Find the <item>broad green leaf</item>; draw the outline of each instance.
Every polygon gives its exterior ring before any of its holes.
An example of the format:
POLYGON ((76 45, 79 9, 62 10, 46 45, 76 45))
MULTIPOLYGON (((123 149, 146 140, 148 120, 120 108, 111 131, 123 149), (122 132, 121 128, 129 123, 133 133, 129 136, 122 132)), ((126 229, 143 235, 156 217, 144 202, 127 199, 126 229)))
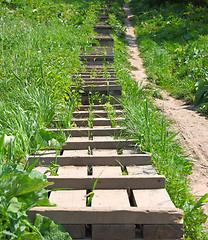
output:
POLYGON ((34 232, 30 233, 29 232, 21 235, 21 240, 44 240, 44 238, 41 238, 38 234, 34 232))
MULTIPOLYGON (((48 183, 46 176, 42 174, 39 172, 33 170, 31 173, 29 173, 23 170, 23 167, 12 163, 6 163, 1 166, 0 167, 0 193, 3 193, 6 198, 15 197, 13 196, 19 197, 22 195, 31 193, 33 195, 38 193, 38 191, 42 191, 42 189, 48 186, 54 184, 49 182, 48 183)), ((41 198, 41 202, 43 200, 42 196, 41 198)), ((39 198, 39 195, 37 195, 37 198, 39 198)))
POLYGON ((22 208, 22 204, 20 203, 16 197, 14 197, 10 200, 9 205, 7 209, 8 213, 9 212, 17 213, 22 208))
POLYGON ((73 239, 68 235, 70 234, 66 233, 64 229, 61 225, 57 224, 48 218, 39 214, 36 215, 36 219, 34 225, 34 226, 38 228, 38 229, 42 235, 44 239, 45 240, 69 240, 73 239))

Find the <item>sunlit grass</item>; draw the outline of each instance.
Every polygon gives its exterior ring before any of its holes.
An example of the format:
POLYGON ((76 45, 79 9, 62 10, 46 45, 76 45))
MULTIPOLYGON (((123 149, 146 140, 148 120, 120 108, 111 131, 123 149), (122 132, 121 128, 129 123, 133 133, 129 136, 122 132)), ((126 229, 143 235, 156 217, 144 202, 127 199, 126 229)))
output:
MULTIPOLYGON (((129 138, 136 139, 136 147, 144 152, 150 153, 152 156, 154 166, 159 174, 165 175, 166 179, 166 188, 175 206, 183 210, 184 212, 184 222, 185 234, 187 239, 208 239, 202 224, 206 221, 206 217, 201 208, 197 207, 196 200, 193 195, 188 192, 191 190, 187 176, 192 173, 192 165, 186 153, 183 149, 177 137, 177 133, 174 132, 169 122, 158 108, 154 106, 149 93, 145 88, 139 87, 137 82, 133 80, 127 67, 131 68, 127 60, 127 45, 124 39, 114 35, 115 45, 115 66, 118 78, 122 86, 123 92, 123 97, 121 101, 125 111, 125 119, 124 124, 126 128, 126 136, 129 138)), ((166 49, 159 48, 155 47, 158 56, 158 60, 166 61, 171 67, 171 57, 166 55, 166 49)), ((152 54, 149 50, 148 58, 152 54)), ((152 71, 155 68, 151 65, 152 71)), ((157 68, 159 68, 159 64, 157 62, 157 68)), ((155 61, 152 57, 151 61, 155 61)))
MULTIPOLYGON (((207 103, 207 91, 200 92, 202 88, 207 86, 207 77, 208 71, 207 67, 208 55, 208 49, 207 45, 208 35, 208 20, 208 10, 204 5, 200 6, 196 6, 191 3, 185 2, 174 3, 170 1, 160 4, 160 1, 142 1, 131 1, 131 6, 132 12, 135 16, 131 19, 136 29, 136 33, 142 58, 144 59, 144 63, 147 70, 148 79, 153 82, 159 85, 164 89, 169 90, 174 97, 184 99, 187 103, 199 106, 202 104, 207 103), (205 79, 205 80, 200 89, 195 88, 196 83, 205 79), (199 97, 199 101, 195 100, 199 97)), ((205 108, 203 113, 206 113, 205 108)))

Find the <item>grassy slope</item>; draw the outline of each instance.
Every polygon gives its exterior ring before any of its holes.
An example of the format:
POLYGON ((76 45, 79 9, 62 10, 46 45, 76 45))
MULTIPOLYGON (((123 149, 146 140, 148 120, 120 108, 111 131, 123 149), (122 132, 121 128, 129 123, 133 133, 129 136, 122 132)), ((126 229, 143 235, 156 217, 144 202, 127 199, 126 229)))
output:
MULTIPOLYGON (((159 85, 163 88, 171 92, 171 94, 177 98, 182 98, 188 103, 197 105, 208 100, 204 95, 200 97, 198 91, 197 94, 195 84, 199 81, 205 81, 206 85, 208 80, 207 81, 208 70, 207 66, 208 60, 208 47, 207 43, 208 39, 208 9, 205 7, 195 6, 190 3, 171 3, 167 1, 163 5, 158 3, 162 1, 136 1, 132 0, 130 5, 131 5, 132 12, 135 16, 133 18, 133 23, 135 27, 139 45, 146 69, 149 80, 159 85)), ((200 109, 206 113, 207 107, 205 106, 200 109)))
POLYGON ((98 10, 102 2, 98 1, 71 0, 67 1, 51 0, 13 0, 9 1, 0 1, 0 40, 1 44, 0 53, 0 185, 0 239, 43 239, 71 239, 68 234, 62 233, 61 227, 57 226, 48 219, 38 216, 34 225, 27 219, 26 210, 38 204, 49 204, 47 198, 48 192, 43 189, 46 185, 42 184, 41 180, 47 177, 35 171, 31 173, 32 182, 28 190, 28 180, 31 166, 27 164, 27 156, 42 146, 48 146, 50 142, 54 142, 57 148, 56 137, 42 129, 51 126, 51 121, 58 117, 68 125, 73 107, 78 101, 70 89, 73 74, 80 68, 81 62, 78 57, 81 52, 92 45, 89 36, 93 36, 93 27, 98 18, 98 10))
MULTIPOLYGON (((115 34, 115 65, 118 77, 123 87, 123 96, 122 103, 126 112, 125 126, 127 127, 127 136, 137 140, 137 147, 145 152, 150 152, 152 155, 154 165, 158 172, 158 173, 166 175, 166 188, 172 200, 176 206, 184 211, 184 218, 185 234, 187 239, 207 239, 207 236, 202 225, 205 221, 206 217, 201 209, 197 207, 195 198, 189 193, 190 187, 186 176, 191 174, 191 165, 179 142, 175 138, 176 134, 171 131, 171 126, 160 111, 153 105, 146 90, 138 88, 137 83, 130 77, 130 72, 126 69, 131 67, 127 61, 127 44, 122 34, 122 25, 118 20, 116 25, 114 21, 114 27, 117 31, 117 37, 115 34)), ((122 6, 122 1, 118 1, 114 3, 114 12, 122 22, 123 12, 120 6, 122 6)))
POLYGON ((15 136, 14 146, 13 159, 22 155, 29 154, 37 148, 38 129, 49 127, 53 119, 58 117, 56 112, 59 112, 59 117, 67 123, 68 119, 71 117, 66 114, 71 111, 71 106, 64 100, 69 98, 73 95, 70 89, 73 74, 80 68, 81 62, 78 57, 80 52, 92 45, 89 36, 93 36, 93 27, 98 18, 99 1, 59 1, 53 0, 39 1, 33 0, 29 1, 16 1, 14 5, 10 4, 2 4, 0 10, 1 16, 4 16, 0 19, 1 33, 0 40, 1 44, 0 57, 0 134, 4 133, 15 136))

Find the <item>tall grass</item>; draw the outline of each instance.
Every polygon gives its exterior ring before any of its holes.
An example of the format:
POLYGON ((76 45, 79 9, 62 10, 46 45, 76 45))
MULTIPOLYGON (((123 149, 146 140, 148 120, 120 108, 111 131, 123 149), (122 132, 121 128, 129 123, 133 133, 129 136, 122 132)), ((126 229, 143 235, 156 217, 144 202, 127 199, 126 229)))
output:
POLYGON ((14 152, 13 157, 15 160, 19 156, 30 154, 38 147, 39 130, 49 127, 54 119, 58 119, 62 121, 65 128, 70 127, 73 109, 77 105, 79 100, 77 96, 71 92, 72 76, 81 68, 81 62, 78 56, 82 51, 91 46, 91 40, 89 36, 94 36, 93 26, 98 19, 98 10, 101 4, 101 1, 49 1, 51 0, 41 1, 34 0, 26 1, 13 0, 0 2, 1 6, 0 11, 1 16, 0 23, 0 100, 0 135, 6 134, 15 137, 13 145, 14 152))
POLYGON ((207 45, 208 35, 207 26, 208 12, 207 7, 203 5, 203 1, 147 1, 142 0, 138 1, 132 0, 130 4, 132 12, 135 16, 132 18, 139 45, 140 50, 143 58, 149 80, 159 85, 163 88, 171 92, 174 97, 184 99, 187 103, 195 105, 202 112, 207 113, 208 105, 207 73, 208 73, 207 65, 208 51, 207 45))

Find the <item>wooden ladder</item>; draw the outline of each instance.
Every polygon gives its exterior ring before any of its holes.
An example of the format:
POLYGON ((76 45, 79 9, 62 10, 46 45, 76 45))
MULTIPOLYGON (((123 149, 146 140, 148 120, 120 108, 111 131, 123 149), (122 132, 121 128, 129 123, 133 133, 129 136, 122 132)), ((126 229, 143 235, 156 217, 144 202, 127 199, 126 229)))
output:
MULTIPOLYGON (((112 28, 104 23, 108 18, 105 8, 100 14, 100 22, 95 26, 95 30, 98 34, 96 40, 100 43, 93 51, 83 52, 80 58, 85 65, 85 70, 78 73, 83 82, 82 106, 73 113, 75 127, 63 130, 68 139, 57 157, 54 150, 45 151, 44 155, 37 153, 40 162, 44 162, 42 166, 35 169, 43 173, 49 168, 45 166, 56 159, 59 165, 58 176, 47 175, 48 180, 55 183, 50 188, 69 188, 73 189, 51 192, 49 200, 57 205, 56 207, 35 207, 28 212, 29 218, 34 219, 36 212, 44 215, 63 225, 66 231, 68 231, 73 239, 114 240, 157 239, 183 239, 183 212, 174 206, 165 188, 165 177, 157 174, 152 165, 151 156, 134 150, 135 141, 122 138, 122 133, 125 129, 121 125, 124 120, 122 107, 116 99, 122 95, 122 88, 118 80, 113 66, 114 58, 113 47, 114 41, 111 36, 112 28), (108 96, 113 96, 111 103, 114 107, 116 126, 112 126, 112 122, 108 117, 104 104, 108 100, 108 96), (95 92, 104 97, 102 105, 98 102, 91 106, 89 104, 89 92, 95 92), (88 127, 89 108, 94 112, 93 129, 88 127), (91 203, 89 196, 93 196, 91 203), (105 68, 102 66, 105 61, 105 68), (105 51, 105 55, 101 53, 105 51)), ((77 76, 75 75, 73 78, 75 90, 77 76)), ((59 132, 55 128, 47 131, 59 132)), ((34 160, 34 155, 29 158, 34 160)))

